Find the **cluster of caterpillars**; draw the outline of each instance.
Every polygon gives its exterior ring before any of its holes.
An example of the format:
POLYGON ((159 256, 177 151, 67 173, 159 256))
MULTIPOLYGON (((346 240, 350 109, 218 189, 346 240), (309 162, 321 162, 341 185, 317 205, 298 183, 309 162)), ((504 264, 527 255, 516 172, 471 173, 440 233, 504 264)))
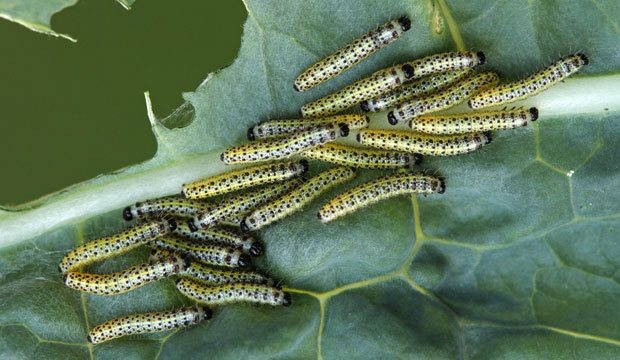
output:
POLYGON ((171 196, 139 202, 125 208, 122 213, 124 220, 138 222, 122 232, 87 242, 73 249, 61 260, 59 267, 66 285, 82 292, 105 296, 118 295, 168 277, 176 277, 176 289, 196 304, 192 306, 173 310, 135 314, 107 321, 90 330, 88 340, 96 344, 126 335, 167 330, 191 325, 210 318, 213 313, 210 307, 239 302, 289 306, 292 301, 290 293, 286 292, 270 278, 257 271, 248 270, 254 257, 263 254, 264 247, 249 234, 245 234, 231 226, 239 223, 238 218, 255 207, 280 196, 300 184, 300 176, 308 169, 304 160, 284 164, 272 165, 255 170, 243 169, 227 175, 221 175, 204 182, 211 191, 202 191, 195 197, 171 196), (120 255, 142 246, 151 247, 151 254, 148 261, 117 272, 104 274, 83 272, 83 267, 120 255), (247 188, 258 184, 266 185, 230 195, 231 191, 247 188), (207 199, 217 195, 222 195, 217 200, 207 199))
MULTIPOLYGON (((396 170, 344 191, 321 206, 317 215, 320 222, 327 223, 382 200, 401 195, 441 194, 446 191, 445 179, 425 171, 411 171, 412 167, 420 163, 423 156, 449 156, 470 153, 491 142, 491 131, 518 128, 538 119, 538 108, 485 109, 510 103, 537 94, 578 71, 589 59, 582 53, 568 55, 523 80, 502 84, 498 75, 491 71, 476 71, 485 61, 484 52, 460 51, 429 55, 380 70, 337 91, 301 106, 301 118, 264 121, 247 130, 248 143, 226 149, 221 155, 221 162, 253 165, 182 185, 182 195, 149 200, 127 207, 122 213, 126 220, 139 219, 139 223, 119 234, 88 242, 71 251, 60 263, 66 285, 81 291, 103 295, 119 294, 169 276, 177 277, 176 288, 197 305, 176 310, 132 315, 107 321, 91 330, 88 340, 97 343, 130 334, 168 330, 197 323, 211 317, 212 311, 206 306, 221 305, 237 301, 286 306, 291 305, 291 295, 259 272, 237 270, 250 266, 252 256, 259 256, 265 249, 249 234, 301 210, 327 190, 354 179, 356 168, 396 170), (90 274, 79 271, 84 266, 120 254, 142 245, 153 247, 150 261, 113 274, 90 274), (371 128, 369 117, 363 113, 342 113, 357 104, 366 112, 383 112, 383 122, 371 128), (337 165, 306 179, 308 160, 316 160, 337 165), (475 112, 441 113, 465 101, 475 112), (348 137, 355 139, 361 146, 353 146, 346 143, 348 137), (399 124, 408 129, 388 129, 399 124)), ((293 81, 295 91, 306 91, 337 76, 385 46, 402 37, 412 26, 411 20, 405 15, 378 27, 306 69, 293 81)))

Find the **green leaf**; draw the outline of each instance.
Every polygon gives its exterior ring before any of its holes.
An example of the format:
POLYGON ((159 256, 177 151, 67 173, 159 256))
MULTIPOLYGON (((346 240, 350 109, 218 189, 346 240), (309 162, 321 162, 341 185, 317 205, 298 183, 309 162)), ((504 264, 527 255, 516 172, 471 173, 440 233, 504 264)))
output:
POLYGON ((56 37, 60 37, 75 42, 76 40, 65 34, 58 33, 51 29, 51 16, 65 8, 76 4, 78 0, 48 0, 44 1, 38 0, 0 0, 0 17, 17 23, 24 26, 33 31, 42 33, 56 37))
MULTIPOLYGON (((333 0, 297 2, 247 0, 248 17, 239 56, 231 66, 210 76, 195 92, 184 94, 187 104, 161 121, 147 108, 159 147, 156 156, 148 162, 105 175, 17 208, 5 208, 0 214, 0 353, 3 358, 237 358, 491 358, 619 358, 620 350, 619 270, 620 185, 620 104, 619 3, 615 1, 565 2, 422 1, 344 2, 333 0), (540 107, 541 118, 529 127, 496 134, 494 142, 474 155, 426 160, 425 167, 437 170, 447 177, 447 192, 440 196, 387 201, 330 224, 322 226, 314 217, 321 200, 298 214, 259 233, 268 250, 258 266, 287 284, 294 295, 291 308, 275 308, 238 305, 217 309, 213 320, 188 329, 169 333, 134 336, 91 347, 86 341, 87 329, 110 318, 136 312, 166 309, 187 303, 168 279, 117 297, 84 296, 63 286, 56 268, 60 257, 77 244, 125 228, 119 209, 135 201, 179 192, 183 182, 225 171, 217 156, 224 147, 244 141, 245 128, 265 118, 295 116, 301 105, 387 65, 436 52, 466 48, 486 51, 489 67, 510 80, 531 73, 561 55, 578 50, 588 52, 591 62, 583 73, 523 103, 540 107), (306 94, 293 92, 292 81, 302 69, 375 25, 406 13, 413 18, 413 28, 404 37, 340 77, 306 94), (186 125, 172 130, 163 124, 186 125)), ((95 266, 96 271, 111 271, 145 259, 144 250, 95 266)), ((355 184, 378 175, 361 171, 355 184)), ((385 114, 377 114, 372 121, 383 124, 385 114)), ((342 190, 344 186, 325 195, 322 201, 342 190)))
POLYGON ((117 0, 118 3, 122 5, 122 6, 128 10, 132 9, 131 8, 131 7, 135 1, 136 0, 117 0))
MULTIPOLYGON (((79 0, 0 0, 0 17, 19 24, 33 31, 56 37, 63 38, 75 43, 77 40, 66 34, 58 33, 51 29, 51 17, 65 8, 76 4, 79 0)), ((130 9, 135 0, 117 0, 117 2, 127 9, 130 9)))

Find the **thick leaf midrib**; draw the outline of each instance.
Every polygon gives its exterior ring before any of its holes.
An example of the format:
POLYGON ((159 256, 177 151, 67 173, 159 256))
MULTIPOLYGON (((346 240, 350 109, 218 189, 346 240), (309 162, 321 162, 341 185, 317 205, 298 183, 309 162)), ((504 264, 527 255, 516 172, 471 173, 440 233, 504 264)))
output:
MULTIPOLYGON (((30 208, 18 211, 11 211, 0 214, 0 247, 12 245, 65 225, 114 210, 133 202, 145 199, 178 193, 181 184, 202 177, 210 176, 225 170, 226 166, 219 161, 219 148, 211 152, 179 159, 173 158, 159 163, 157 157, 146 163, 138 166, 139 170, 130 167, 122 173, 107 177, 100 177, 73 187, 71 192, 60 191, 57 196, 49 196, 29 204, 30 208)), ((600 116, 608 116, 620 111, 620 93, 616 91, 620 78, 620 73, 606 76, 587 76, 571 79, 537 96, 515 105, 538 106, 541 112, 541 122, 547 117, 557 117, 588 114, 600 116)), ((162 138, 158 137, 158 148, 173 148, 172 144, 167 144, 162 138)))

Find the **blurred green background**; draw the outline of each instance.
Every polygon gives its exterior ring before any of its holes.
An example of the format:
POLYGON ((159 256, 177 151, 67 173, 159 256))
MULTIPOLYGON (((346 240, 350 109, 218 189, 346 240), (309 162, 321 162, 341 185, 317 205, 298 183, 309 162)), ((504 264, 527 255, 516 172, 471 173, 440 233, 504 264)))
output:
POLYGON ((155 154, 156 146, 146 114, 143 92, 149 90, 156 115, 164 118, 183 102, 181 92, 194 90, 208 74, 231 63, 239 49, 243 23, 247 14, 241 1, 167 0, 138 0, 129 12, 112 0, 81 0, 74 6, 66 9, 52 17, 52 28, 57 32, 69 34, 79 41, 74 43, 36 33, 14 23, 0 19, 0 65, 3 75, 0 82, 0 113, 1 133, 0 150, 3 155, 3 174, 0 189, 0 204, 16 204, 28 201, 106 172, 147 160, 155 154))

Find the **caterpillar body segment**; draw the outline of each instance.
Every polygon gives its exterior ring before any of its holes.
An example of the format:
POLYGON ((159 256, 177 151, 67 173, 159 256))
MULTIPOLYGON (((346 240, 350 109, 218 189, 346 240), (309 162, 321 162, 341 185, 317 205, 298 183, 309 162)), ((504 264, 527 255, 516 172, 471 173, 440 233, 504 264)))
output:
MULTIPOLYGON (((208 284, 244 283, 251 283, 273 285, 273 280, 257 272, 237 270, 237 269, 222 268, 210 266, 199 261, 195 260, 189 262, 188 266, 178 274, 179 276, 192 278, 208 284)), ((163 249, 156 248, 151 251, 150 260, 154 261, 174 255, 176 253, 163 249)))
POLYGON ((189 298, 197 302, 212 305, 224 305, 237 302, 248 302, 275 306, 279 305, 288 306, 291 304, 291 295, 276 287, 262 284, 244 283, 233 283, 218 285, 210 285, 194 280, 187 278, 182 278, 177 281, 176 287, 179 291, 189 298))
POLYGON ((376 98, 364 101, 360 105, 362 110, 374 112, 384 111, 412 98, 428 94, 434 91, 440 90, 451 84, 460 80, 471 72, 471 68, 466 68, 462 70, 452 71, 430 75, 417 80, 406 83, 392 91, 376 98))
POLYGON ((304 158, 323 161, 333 163, 339 165, 360 168, 378 169, 400 167, 419 164, 422 160, 421 155, 387 150, 362 148, 334 143, 331 143, 305 151, 302 155, 304 158))
POLYGON ((408 194, 419 194, 426 195, 436 193, 440 194, 445 192, 445 183, 443 179, 434 176, 418 173, 399 172, 375 179, 357 186, 342 193, 330 200, 319 209, 317 216, 321 222, 326 223, 370 205, 392 197, 408 194))
POLYGON ((69 287, 84 292, 100 295, 118 295, 138 288, 152 282, 183 272, 189 265, 188 261, 179 256, 169 256, 152 262, 140 264, 119 272, 108 274, 93 274, 70 271, 64 275, 64 282, 69 287))
POLYGON ((575 73, 590 62, 587 55, 583 53, 575 53, 562 58, 540 71, 524 79, 517 81, 499 85, 495 87, 485 89, 472 96, 468 103, 471 108, 476 109, 505 104, 526 98, 537 94, 547 89, 575 73))
POLYGON ((247 134, 248 140, 253 141, 257 139, 261 139, 281 136, 299 131, 307 130, 319 126, 328 126, 332 124, 346 124, 349 130, 355 130, 367 127, 370 121, 367 115, 361 114, 343 114, 340 115, 312 118, 269 120, 249 128, 247 134))
POLYGON ((413 68, 407 64, 402 64, 377 71, 368 77, 358 81, 336 92, 304 105, 301 109, 301 113, 303 117, 313 117, 326 116, 336 114, 360 102, 377 97, 399 86, 413 76, 413 68))
POLYGON ((130 221, 136 218, 143 219, 151 216, 166 215, 170 215, 176 217, 181 217, 185 218, 194 216, 200 211, 208 207, 207 202, 176 196, 169 196, 161 198, 146 200, 127 207, 123 211, 123 218, 128 221, 130 221))
POLYGON ((478 133, 471 133, 455 135, 433 135, 410 131, 369 129, 361 129, 357 140, 363 145, 376 148, 408 152, 432 156, 449 156, 463 154, 474 151, 491 142, 492 137, 490 132, 478 133))
POLYGON ((448 52, 435 54, 411 61, 407 63, 412 67, 413 71, 412 79, 418 79, 429 75, 451 71, 457 71, 475 67, 476 66, 484 64, 486 58, 484 52, 460 51, 458 52, 448 52))
POLYGON ((443 115, 427 115, 414 118, 409 122, 409 126, 412 130, 432 134, 461 134, 475 132, 498 130, 510 129, 527 125, 531 121, 536 121, 538 117, 538 112, 537 108, 533 107, 528 109, 503 110, 443 115))
POLYGON ((176 221, 171 219, 167 220, 153 220, 138 224, 117 234, 84 243, 70 251, 61 261, 59 265, 59 270, 64 273, 82 266, 85 266, 110 257, 122 254, 156 238, 167 234, 177 227, 176 221))
POLYGON ((163 237, 152 242, 151 247, 172 251, 202 262, 206 264, 219 266, 232 267, 248 267, 251 263, 251 258, 238 249, 233 248, 216 244, 206 243, 199 243, 194 241, 169 237, 163 237))
POLYGON ((212 316, 212 312, 208 307, 200 306, 192 306, 185 308, 167 311, 136 314, 126 316, 110 320, 98 325, 90 331, 87 338, 90 343, 97 344, 124 336, 145 333, 149 333, 177 329, 196 324, 204 320, 209 320, 212 316))
POLYGON ((222 269, 211 267, 199 262, 192 262, 188 268, 184 272, 180 274, 181 276, 188 277, 199 280, 206 283, 213 284, 244 283, 264 284, 272 286, 273 284, 273 280, 256 272, 222 269))
POLYGON ((244 214, 261 205, 288 192, 302 183, 302 179, 294 178, 281 183, 271 184, 265 187, 252 189, 244 193, 228 197, 220 201, 215 205, 196 214, 193 220, 193 225, 198 228, 205 229, 212 227, 222 220, 233 217, 236 214, 244 214))
POLYGON ((478 90, 487 86, 493 85, 499 83, 499 76, 493 72, 486 72, 482 73, 469 75, 460 82, 443 90, 420 97, 416 97, 400 104, 387 114, 388 122, 393 125, 399 123, 408 121, 418 116, 448 109, 468 99, 474 93, 478 90))
POLYGON ((308 164, 305 159, 300 161, 291 161, 254 166, 231 171, 183 185, 183 193, 186 198, 197 199, 205 198, 219 195, 255 186, 271 183, 283 181, 302 174, 306 172, 308 168, 308 164))
POLYGON ((256 230, 281 219, 295 212, 300 210, 306 205, 311 202, 324 192, 337 185, 350 180, 356 175, 351 168, 339 166, 323 172, 311 178, 302 185, 281 197, 256 209, 242 220, 240 226, 242 231, 246 232, 256 230))
POLYGON ((294 89, 298 91, 306 91, 340 74, 388 44, 396 40, 406 31, 410 29, 411 25, 411 21, 406 15, 396 20, 393 20, 380 26, 348 44, 343 48, 330 55, 316 63, 301 73, 294 82, 294 89))
MULTIPOLYGON (((172 233, 184 238, 200 242, 213 242, 232 247, 237 248, 246 253, 256 256, 262 254, 264 250, 261 244, 250 235, 246 234, 240 234, 239 232, 231 230, 227 228, 217 226, 206 229, 199 229, 193 226, 193 221, 189 221, 186 223, 179 223, 177 228, 172 233)), ((237 221, 237 226, 240 224, 237 221)))
POLYGON ((349 129, 345 123, 339 124, 332 124, 325 126, 318 126, 311 129, 294 132, 287 136, 270 139, 265 139, 236 146, 227 149, 221 155, 221 159, 224 163, 231 164, 239 164, 252 163, 285 159, 310 148, 327 143, 348 135, 349 129))

